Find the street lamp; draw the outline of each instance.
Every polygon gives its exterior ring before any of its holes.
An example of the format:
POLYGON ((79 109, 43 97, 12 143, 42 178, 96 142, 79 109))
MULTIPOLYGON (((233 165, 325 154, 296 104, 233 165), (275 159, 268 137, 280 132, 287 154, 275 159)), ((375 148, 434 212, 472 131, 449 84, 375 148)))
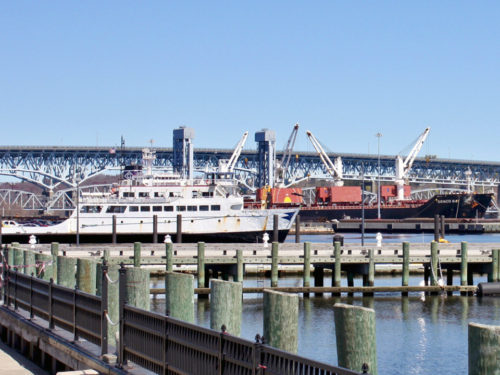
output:
POLYGON ((377 210, 377 218, 381 220, 380 203, 380 168, 381 170, 380 163, 380 138, 382 137, 382 133, 379 132, 375 135, 378 139, 378 180, 377 199, 378 203, 377 210))

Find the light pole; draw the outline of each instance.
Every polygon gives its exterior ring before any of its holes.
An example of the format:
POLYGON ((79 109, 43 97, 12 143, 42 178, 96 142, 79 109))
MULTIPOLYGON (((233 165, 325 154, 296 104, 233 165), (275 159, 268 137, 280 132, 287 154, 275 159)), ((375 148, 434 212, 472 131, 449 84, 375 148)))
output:
POLYGON ((378 205, 377 208, 377 218, 380 219, 381 219, 381 215, 380 206, 381 202, 380 201, 380 175, 380 138, 382 137, 382 133, 378 132, 375 136, 378 138, 378 179, 377 198, 378 205))
POLYGON ((79 230, 80 226, 79 219, 79 201, 80 191, 79 184, 80 182, 78 177, 76 180, 77 185, 76 188, 76 207, 77 213, 76 217, 77 221, 76 226, 77 226, 76 231, 76 246, 79 246, 80 242, 80 235, 79 230))

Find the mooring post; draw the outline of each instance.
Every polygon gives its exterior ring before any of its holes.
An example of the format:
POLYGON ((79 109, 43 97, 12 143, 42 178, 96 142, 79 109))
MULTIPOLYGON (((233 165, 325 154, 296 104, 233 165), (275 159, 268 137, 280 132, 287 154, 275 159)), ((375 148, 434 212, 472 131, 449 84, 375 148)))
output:
POLYGON ((152 239, 154 244, 158 243, 158 217, 155 213, 155 215, 153 215, 153 234, 152 239))
POLYGON ((495 326, 473 323, 469 323, 468 330, 468 375, 498 374, 500 367, 500 326, 495 326))
POLYGON ((279 246, 278 242, 274 241, 272 244, 272 250, 271 255, 272 259, 271 272, 271 287, 277 287, 278 285, 278 260, 279 246))
MULTIPOLYGON (((354 272, 348 269, 347 274, 347 286, 352 288, 353 286, 354 288, 354 272)), ((349 291, 347 295, 349 296, 353 296, 355 294, 351 291, 349 291)))
POLYGON ((299 300, 297 294, 290 294, 268 290, 264 290, 264 335, 266 343, 281 350, 297 353, 298 347, 298 322, 299 300))
POLYGON ((107 272, 108 268, 106 261, 103 261, 103 263, 98 263, 100 272, 97 277, 98 281, 99 279, 101 302, 101 355, 107 354, 108 350, 108 322, 106 316, 108 309, 108 281, 106 277, 107 272))
POLYGON ((167 242, 165 245, 166 253, 166 271, 168 272, 172 272, 173 270, 173 245, 171 242, 167 242))
POLYGON ((165 278, 166 300, 166 315, 192 323, 194 323, 194 279, 193 275, 173 272, 167 272, 165 278))
MULTIPOLYGON (((332 277, 332 286, 335 287, 340 287, 341 285, 341 262, 342 264, 341 255, 341 242, 339 241, 335 241, 334 244, 334 257, 335 261, 334 265, 334 269, 332 277)), ((340 293, 332 293, 332 296, 340 296, 340 293)))
POLYGON ((107 298, 107 312, 108 316, 113 324, 108 324, 108 344, 116 347, 116 336, 120 327, 116 324, 119 320, 120 316, 119 307, 120 309, 119 300, 119 290, 120 286, 119 281, 120 272, 119 274, 120 266, 116 265, 108 265, 106 273, 103 268, 102 278, 106 278, 107 282, 107 287, 108 291, 107 298))
MULTIPOLYGON (((366 277, 366 282, 364 286, 371 287, 375 286, 374 285, 375 271, 374 254, 374 250, 373 249, 369 249, 368 251, 369 253, 368 257, 369 255, 368 273, 366 277)), ((372 292, 366 292, 362 295, 369 297, 374 295, 374 293, 372 292)))
POLYGON ((16 266, 23 266, 24 264, 24 250, 21 249, 19 244, 16 244, 18 245, 14 247, 13 256, 13 261, 12 265, 18 270, 18 271, 23 272, 23 267, 15 267, 16 266))
POLYGON ((235 336, 239 336, 241 332, 242 310, 242 283, 238 282, 232 282, 213 279, 212 278, 210 286, 210 328, 214 330, 221 330, 221 328, 224 324, 227 333, 235 336))
POLYGON ((434 241, 439 241, 439 215, 436 214, 434 217, 434 241))
POLYGON ((363 307, 337 303, 334 306, 334 314, 336 338, 338 365, 345 368, 358 372, 362 372, 368 366, 367 370, 370 375, 378 375, 377 362, 375 324, 375 310, 363 307))
POLYGON ((117 228, 116 215, 112 215, 112 244, 116 244, 117 242, 117 228))
POLYGON ((182 216, 183 215, 179 214, 177 216, 177 224, 176 243, 182 243, 182 216))
POLYGON ((236 252, 237 264, 237 268, 236 279, 233 281, 239 282, 243 282, 244 276, 244 268, 243 251, 240 249, 239 248, 236 252))
MULTIPOLYGON (((461 266, 460 279, 461 277, 460 285, 463 286, 467 286, 468 276, 468 246, 467 242, 462 241, 464 242, 461 242, 461 266)), ((462 297, 463 296, 467 295, 467 292, 461 292, 462 297)))
POLYGON ((488 274, 488 281, 491 282, 497 282, 498 280, 498 268, 499 254, 499 250, 497 249, 492 249, 492 255, 491 270, 488 274))
POLYGON ((149 311, 150 307, 150 275, 149 270, 136 267, 127 269, 126 275, 126 296, 127 304, 149 311))
POLYGON ((8 264, 11 266, 15 265, 14 264, 14 249, 16 249, 19 245, 19 243, 17 242, 12 242, 9 248, 8 255, 8 264))
POLYGON ((53 267, 52 267, 54 282, 57 283, 57 258, 59 254, 59 243, 57 242, 52 242, 51 245, 51 254, 53 267))
POLYGON ((90 294, 96 294, 96 263, 92 260, 88 259, 84 259, 78 258, 77 260, 76 285, 77 289, 90 294))
POLYGON ((198 288, 205 288, 205 243, 203 242, 198 242, 197 245, 197 282, 198 288))
POLYGON ((432 240, 431 245, 431 256, 430 269, 431 273, 430 277, 431 281, 431 286, 437 286, 438 284, 438 273, 437 275, 438 269, 438 242, 432 240))
MULTIPOLYGON (((403 260, 402 281, 402 285, 403 287, 407 287, 409 282, 409 266, 410 250, 410 246, 409 242, 403 242, 402 246, 403 248, 403 260)), ((403 291, 401 296, 408 296, 408 292, 403 291)))
POLYGON ((141 267, 141 243, 139 242, 134 242, 134 264, 133 262, 134 267, 139 268, 141 267))
POLYGON ((30 275, 35 272, 36 269, 35 264, 35 252, 31 251, 28 250, 24 252, 24 272, 26 275, 30 275))
POLYGON ((59 285, 73 289, 75 286, 76 279, 75 276, 76 258, 73 258, 65 256, 58 256, 57 263, 57 280, 59 285))
POLYGON ((53 277, 54 273, 57 275, 57 269, 51 255, 36 253, 35 255, 36 271, 35 275, 39 278, 48 281, 52 278, 52 279, 56 279, 58 277, 53 277))
POLYGON ((295 221, 295 243, 300 243, 300 225, 301 227, 300 218, 300 214, 297 214, 295 221))
MULTIPOLYGON (((453 284, 453 267, 451 266, 449 266, 446 271, 447 277, 447 284, 448 286, 452 286, 453 284)), ((452 296, 453 294, 453 292, 452 291, 448 291, 447 294, 448 296, 452 296)))
POLYGON ((273 242, 278 242, 279 240, 279 216, 278 214, 274 214, 273 217, 273 242))
MULTIPOLYGON (((303 286, 306 287, 310 287, 310 268, 311 266, 310 261, 310 257, 311 243, 309 242, 305 242, 304 245, 304 254, 303 275, 303 286)), ((305 297, 309 297, 309 294, 310 293, 307 292, 303 293, 304 298, 305 297)))
MULTIPOLYGON (((323 287, 324 285, 324 268, 321 264, 318 264, 314 265, 314 286, 317 287, 323 287)), ((322 296, 324 292, 315 292, 315 296, 322 296)))

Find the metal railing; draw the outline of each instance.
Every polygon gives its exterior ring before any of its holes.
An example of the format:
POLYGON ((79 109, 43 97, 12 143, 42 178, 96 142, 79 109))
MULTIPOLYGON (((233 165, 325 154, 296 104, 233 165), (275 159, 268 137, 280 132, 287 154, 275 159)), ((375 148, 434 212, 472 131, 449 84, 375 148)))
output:
MULTIPOLYGON (((126 367, 130 362, 158 374, 233 375, 359 375, 357 372, 318 362, 267 346, 258 334, 254 342, 191 324, 165 315, 144 310, 126 304, 126 269, 122 264, 119 274, 119 338, 117 348, 118 355, 117 366, 121 368, 126 367)), ((8 307, 13 305, 15 310, 22 309, 29 312, 30 318, 39 317, 47 321, 50 329, 58 327, 73 333, 75 339, 82 338, 101 347, 101 355, 108 352, 107 299, 107 266, 103 263, 102 288, 102 297, 91 295, 78 290, 55 285, 52 279, 47 281, 21 273, 14 266, 10 267, 4 262, 3 266, 4 288, 4 304, 8 307)), ((8 258, 8 254, 4 254, 4 260, 8 258)))

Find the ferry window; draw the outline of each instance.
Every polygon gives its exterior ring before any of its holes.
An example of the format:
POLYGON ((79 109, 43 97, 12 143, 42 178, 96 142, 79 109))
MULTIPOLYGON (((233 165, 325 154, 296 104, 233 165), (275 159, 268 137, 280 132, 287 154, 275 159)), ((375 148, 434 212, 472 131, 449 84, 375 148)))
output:
POLYGON ((159 192, 154 192, 154 197, 157 197, 155 198, 159 197, 159 192))
POLYGON ((203 192, 202 195, 204 197, 213 197, 213 192, 203 192))
POLYGON ((177 211, 186 211, 186 206, 177 206, 177 211))
POLYGON ((83 206, 80 210, 81 213, 100 213, 102 208, 102 206, 83 206))
POLYGON ((231 205, 231 210, 241 210, 242 206, 241 204, 234 204, 236 205, 231 205))
POLYGON ((141 206, 140 209, 141 212, 149 212, 151 207, 149 206, 141 206))
POLYGON ((164 206, 164 211, 168 212, 172 212, 173 210, 173 206, 164 206))
POLYGON ((211 205, 211 211, 220 211, 221 208, 220 205, 211 205))
POLYGON ((198 191, 192 191, 192 197, 194 198, 198 198, 198 191))
POLYGON ((123 192, 123 197, 131 197, 131 198, 135 197, 135 193, 133 192, 123 192))
POLYGON ((207 205, 203 205, 199 206, 199 211, 209 211, 209 206, 207 205))
POLYGON ((197 206, 187 206, 187 210, 190 211, 197 211, 197 206))
POLYGON ((153 212, 161 212, 162 210, 162 206, 153 206, 153 212))
POLYGON ((149 197, 149 193, 147 192, 139 192, 138 195, 140 197, 149 197))
POLYGON ((124 213, 126 208, 126 206, 108 206, 106 213, 124 213))
POLYGON ((129 212, 137 212, 139 211, 139 207, 137 206, 129 206, 129 212))

